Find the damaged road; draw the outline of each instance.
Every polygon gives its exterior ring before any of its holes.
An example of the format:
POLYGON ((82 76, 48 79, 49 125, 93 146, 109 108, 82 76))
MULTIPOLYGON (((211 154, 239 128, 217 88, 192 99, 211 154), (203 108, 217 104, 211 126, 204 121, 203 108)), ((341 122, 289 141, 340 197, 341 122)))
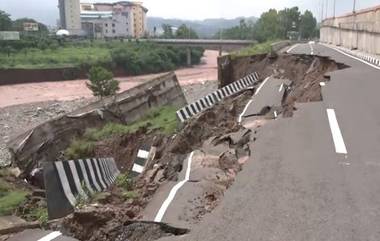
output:
POLYGON ((380 212, 378 183, 380 182, 379 155, 380 117, 378 110, 379 96, 377 92, 380 86, 378 81, 380 74, 378 70, 316 43, 313 47, 314 52, 351 67, 327 73, 330 79, 321 89, 320 102, 304 103, 295 102, 292 118, 279 118, 275 121, 259 121, 254 117, 249 117, 244 120, 244 127, 260 126, 254 146, 254 151, 231 187, 225 193, 223 199, 213 212, 206 215, 199 225, 192 228, 189 234, 180 237, 159 239, 163 241, 174 240, 271 240, 279 241, 330 240, 344 241, 379 240, 380 212), (346 148, 346 153, 340 152, 337 146, 344 144, 346 148))

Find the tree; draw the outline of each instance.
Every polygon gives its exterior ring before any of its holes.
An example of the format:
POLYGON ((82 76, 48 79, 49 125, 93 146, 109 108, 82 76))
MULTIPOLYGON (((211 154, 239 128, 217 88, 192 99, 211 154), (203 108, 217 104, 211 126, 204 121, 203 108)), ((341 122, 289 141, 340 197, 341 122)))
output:
POLYGON ((12 24, 12 20, 10 19, 10 15, 5 12, 0 10, 0 31, 4 31, 11 30, 12 24))
POLYGON ((162 38, 170 39, 175 37, 174 36, 172 29, 172 26, 168 24, 162 24, 163 34, 162 33, 162 38))
POLYGON ((197 39, 199 38, 197 34, 192 28, 188 27, 184 24, 182 24, 178 29, 176 32, 176 38, 181 39, 197 39))
POLYGON ((312 38, 316 36, 317 22, 317 21, 310 10, 309 12, 307 9, 301 17, 300 26, 300 33, 302 38, 304 39, 308 39, 312 38))
POLYGON ((279 38, 279 23, 278 14, 277 10, 271 8, 268 12, 264 12, 261 16, 259 20, 257 22, 254 29, 254 35, 256 39, 260 42, 263 42, 269 40, 275 40, 273 39, 279 38))
POLYGON ((109 96, 115 95, 118 90, 120 89, 119 86, 119 81, 113 79, 113 74, 109 71, 102 67, 92 67, 89 72, 89 80, 91 81, 86 83, 87 87, 93 92, 93 95, 102 98, 109 96))
POLYGON ((24 30, 24 23, 38 23, 38 29, 39 27, 38 33, 47 34, 48 34, 48 30, 47 26, 41 23, 40 23, 33 19, 27 18, 20 18, 22 19, 18 19, 14 21, 13 21, 12 25, 12 29, 16 31, 23 32, 24 30))
POLYGON ((285 8, 285 9, 278 12, 278 16, 279 28, 278 37, 283 39, 287 38, 288 34, 289 31, 299 32, 300 22, 300 17, 301 13, 299 11, 298 7, 294 7, 292 8, 285 8))

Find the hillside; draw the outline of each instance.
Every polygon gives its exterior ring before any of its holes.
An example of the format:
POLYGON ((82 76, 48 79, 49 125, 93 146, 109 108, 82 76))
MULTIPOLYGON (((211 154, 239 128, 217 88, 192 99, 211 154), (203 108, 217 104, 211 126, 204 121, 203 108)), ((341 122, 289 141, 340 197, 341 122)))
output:
POLYGON ((157 17, 148 17, 147 19, 149 31, 153 31, 154 27, 157 27, 158 32, 162 31, 161 27, 163 23, 164 24, 169 24, 173 26, 173 27, 177 27, 183 24, 191 27, 197 32, 199 36, 205 38, 209 38, 215 35, 220 29, 224 29, 233 27, 239 24, 241 19, 246 19, 246 21, 250 20, 255 21, 258 19, 255 17, 247 17, 249 18, 240 17, 233 19, 222 19, 224 18, 216 19, 194 20, 168 19, 157 17))

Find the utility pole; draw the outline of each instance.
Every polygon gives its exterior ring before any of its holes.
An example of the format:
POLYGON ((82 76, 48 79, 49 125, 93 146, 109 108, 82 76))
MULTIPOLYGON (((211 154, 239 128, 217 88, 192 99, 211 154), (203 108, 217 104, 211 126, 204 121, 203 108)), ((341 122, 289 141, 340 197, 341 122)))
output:
POLYGON ((326 0, 326 11, 325 15, 326 13, 326 18, 328 18, 328 6, 329 0, 326 0))
POLYGON ((323 22, 324 16, 324 0, 322 0, 321 5, 322 3, 322 9, 321 18, 321 22, 323 22))
POLYGON ((336 15, 336 0, 334 0, 333 12, 333 16, 335 19, 336 15))
POLYGON ((356 11, 356 0, 354 0, 353 3, 353 13, 357 12, 356 11))

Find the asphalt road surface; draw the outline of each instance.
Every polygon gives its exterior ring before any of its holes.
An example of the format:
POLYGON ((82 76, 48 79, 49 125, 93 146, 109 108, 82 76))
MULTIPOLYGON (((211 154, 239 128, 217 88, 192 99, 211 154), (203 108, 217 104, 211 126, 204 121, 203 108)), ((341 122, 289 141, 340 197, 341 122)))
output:
POLYGON ((9 239, 7 240, 10 241, 60 241, 77 241, 77 239, 74 239, 69 237, 63 236, 61 232, 55 231, 47 231, 39 229, 29 229, 31 230, 26 230, 17 234, 9 239))
MULTIPOLYGON (((380 94, 380 71, 370 66, 327 47, 317 44, 301 44, 290 49, 289 53, 324 55, 351 67, 331 73, 331 81, 326 83, 322 90, 323 101, 296 105, 298 109, 292 118, 280 118, 270 121, 259 130, 257 141, 252 146, 253 154, 220 204, 212 213, 206 215, 201 223, 193 228, 187 236, 165 238, 160 240, 220 240, 312 241, 380 241, 380 94)), ((247 118, 243 122, 250 122, 247 118)))

